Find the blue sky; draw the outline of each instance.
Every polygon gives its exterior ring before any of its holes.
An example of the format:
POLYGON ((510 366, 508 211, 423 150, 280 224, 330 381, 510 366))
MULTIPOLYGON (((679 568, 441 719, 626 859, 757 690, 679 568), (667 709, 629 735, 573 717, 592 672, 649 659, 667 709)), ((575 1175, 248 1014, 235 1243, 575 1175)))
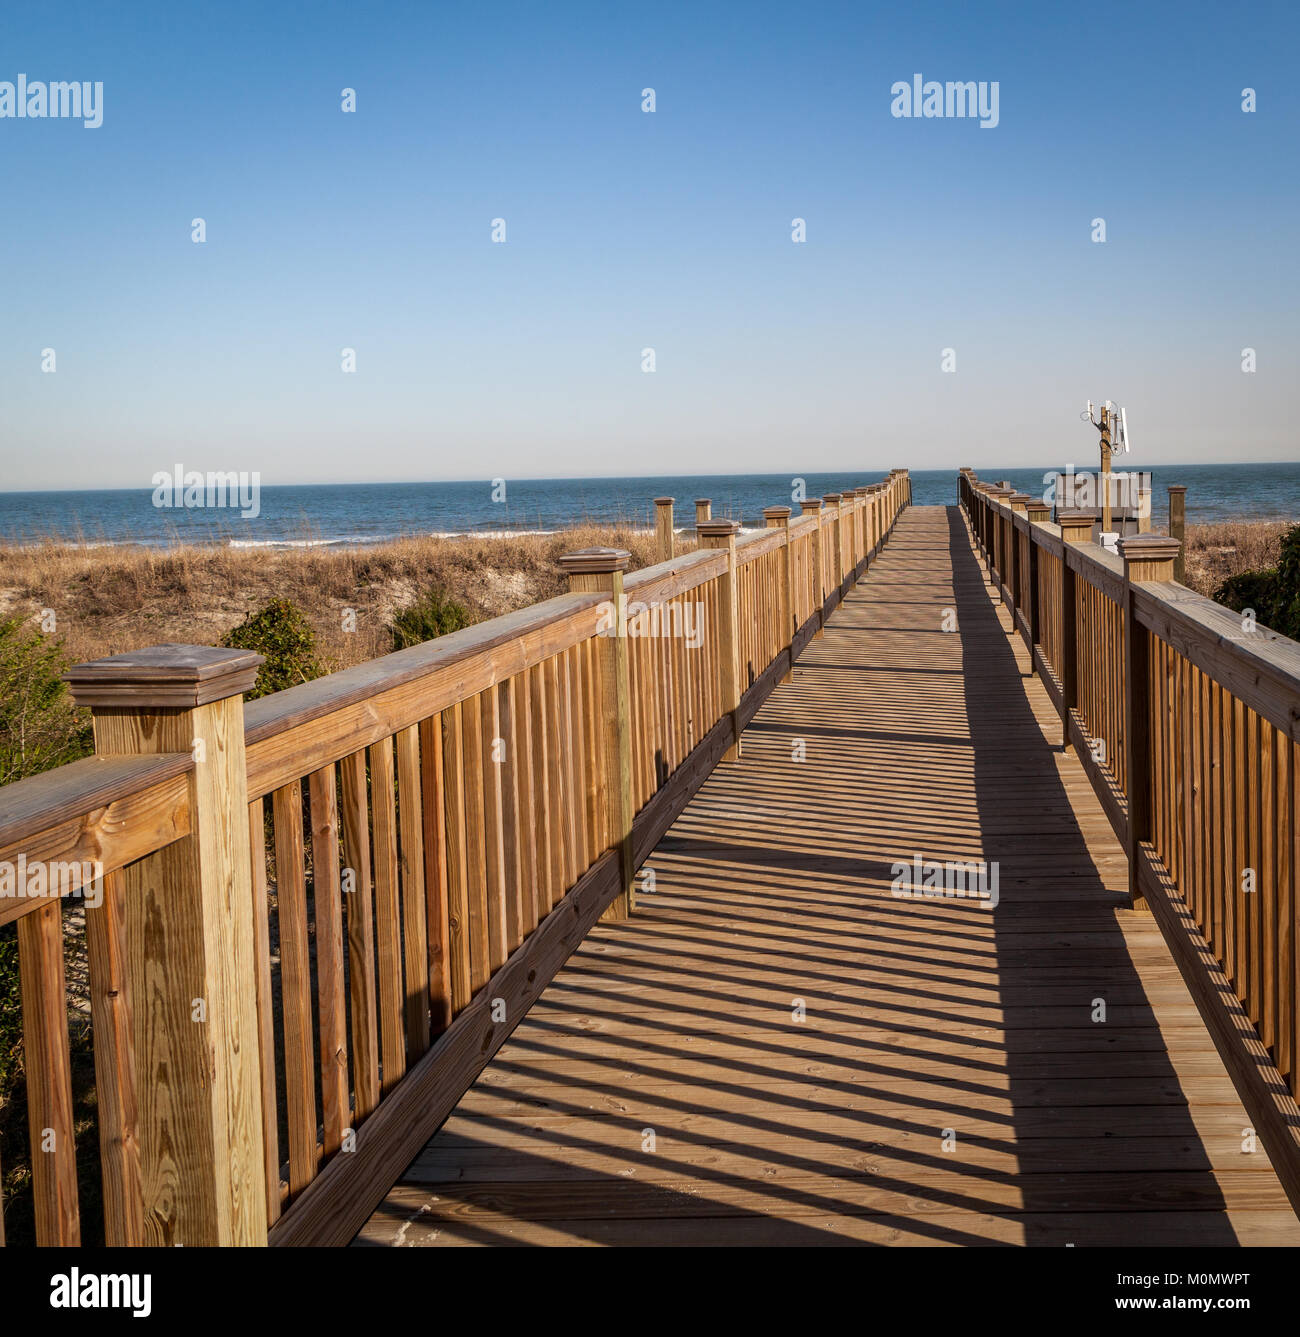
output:
POLYGON ((104 125, 0 118, 0 488, 146 486, 157 468, 257 469, 266 483, 821 469, 1092 464, 1096 437, 1076 416, 1088 396, 1127 405, 1139 463, 1297 459, 1300 182, 1295 77, 1300 11, 1292 5, 295 4, 256 4, 43 4, 0 11, 0 79, 103 81, 104 125), (891 84, 924 78, 999 82, 999 123, 891 117, 891 84), (1242 88, 1257 89, 1258 111, 1242 113, 1242 88), (357 112, 340 111, 342 88, 356 89, 357 112), (356 374, 339 370, 344 347, 356 349, 356 374), (1090 241, 1093 218, 1106 219, 1106 244, 1090 241), (193 217, 206 219, 207 242, 191 242, 193 217), (807 243, 791 242, 793 218, 806 219, 807 243), (1244 347, 1256 349, 1258 371, 1242 374, 1244 347), (656 89, 656 112, 641 112, 642 88, 656 89), (42 349, 55 348, 57 372, 41 372, 42 349), (506 244, 490 241, 496 217, 507 220, 506 244), (955 349, 956 372, 940 371, 942 349, 955 349))

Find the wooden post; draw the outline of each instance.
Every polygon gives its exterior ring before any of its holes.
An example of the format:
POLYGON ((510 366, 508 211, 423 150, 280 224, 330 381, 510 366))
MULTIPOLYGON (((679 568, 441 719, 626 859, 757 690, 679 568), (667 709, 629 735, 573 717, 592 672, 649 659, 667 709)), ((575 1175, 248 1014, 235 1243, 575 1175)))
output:
POLYGON ((1144 582, 1171 582, 1180 543, 1172 537, 1147 534, 1120 538, 1117 545, 1125 570, 1124 647, 1126 669, 1125 736, 1128 818, 1127 822, 1130 907, 1137 908, 1144 905, 1138 878, 1138 845, 1152 839, 1153 830, 1152 766, 1150 716, 1150 633, 1136 622, 1133 587, 1144 582))
POLYGON ((1169 485, 1168 490, 1169 512, 1169 536, 1179 542, 1179 550, 1174 562, 1173 579, 1180 584, 1185 584, 1185 497, 1187 489, 1185 485, 1169 485))
POLYGON ((718 581, 720 641, 717 656, 720 698, 723 712, 732 715, 735 740, 722 757, 727 761, 739 760, 741 753, 740 724, 738 714, 740 695, 740 675, 737 584, 736 537, 739 526, 736 522, 727 520, 709 521, 697 525, 700 545, 705 548, 719 549, 727 552, 728 564, 726 574, 718 581))
POLYGON ((1031 671, 1034 667, 1033 649, 1041 643, 1041 603, 1039 595, 1039 546, 1034 540, 1032 525, 1046 522, 1050 513, 1050 507, 1043 500, 1030 498, 1026 503, 1026 515, 1031 527, 1029 535, 1028 552, 1029 564, 1028 577, 1031 671))
POLYGON ((635 909, 633 841, 632 746, 626 608, 622 578, 631 558, 627 551, 610 548, 589 548, 562 555, 558 564, 568 573, 571 593, 603 593, 609 599, 597 638, 600 684, 601 750, 608 766, 605 808, 608 814, 607 847, 619 850, 622 889, 602 915, 602 920, 625 920, 635 909))
POLYGON ((701 524, 711 521, 711 500, 706 498, 695 499, 696 517, 696 523, 697 527, 701 524))
POLYGON ((827 576, 834 578, 834 588, 842 588, 843 572, 841 564, 842 554, 842 545, 838 533, 838 524, 840 493, 824 494, 823 501, 829 515, 836 518, 837 538, 832 550, 824 554, 824 563, 827 576))
POLYGON ((816 620, 816 626, 813 634, 815 638, 823 635, 824 617, 823 613, 824 583, 822 566, 821 517, 822 501, 818 499, 807 499, 801 502, 801 514, 806 515, 811 514, 815 516, 815 522, 810 535, 813 591, 813 613, 816 620))
POLYGON ((75 702, 91 710, 97 756, 190 753, 196 761, 189 781, 190 834, 121 870, 125 952, 138 1109, 144 1245, 266 1245, 268 1227, 254 931, 255 909, 250 846, 242 694, 252 686, 263 658, 248 651, 165 644, 80 665, 67 674, 75 702))
MULTIPOLYGON (((1000 505, 993 505, 991 509, 994 539, 992 546, 996 575, 995 586, 999 587, 1001 600, 1005 603, 1007 596, 1007 548, 1006 533, 1009 522, 1000 505)), ((1014 490, 1007 487, 998 486, 990 489, 990 498, 995 503, 1005 503, 1014 490)))
POLYGON ((1058 670, 1061 683, 1062 746, 1066 748, 1070 745, 1070 712, 1076 707, 1078 691, 1077 682, 1077 575, 1069 564, 1069 547, 1089 543, 1095 515, 1089 510, 1059 510, 1058 521, 1063 543, 1062 557, 1061 638, 1061 663, 1058 670))
POLYGON ((869 551, 868 538, 870 529, 871 487, 861 486, 854 489, 857 510, 855 530, 858 551, 857 555, 856 570, 860 574, 866 563, 869 551))
POLYGON ((1016 523, 1018 517, 1026 514, 1026 504, 1029 500, 1028 495, 1014 491, 1005 499, 1011 511, 1008 521, 1008 563, 1013 631, 1019 630, 1016 615, 1023 603, 1022 576, 1020 557, 1019 529, 1016 523))
POLYGON ((991 483, 981 484, 985 502, 985 557, 990 583, 996 588, 998 580, 996 568, 997 512, 993 503, 996 485, 991 483))
POLYGON ((839 495, 838 503, 840 550, 840 585, 842 598, 852 583, 853 564, 852 559, 852 492, 844 492, 839 495))
MULTIPOLYGON (((767 529, 777 528, 784 531, 783 559, 780 565, 779 582, 779 614, 784 631, 783 635, 786 646, 792 648, 794 635, 793 618, 793 575, 792 571, 793 553, 789 538, 789 522, 791 508, 787 506, 765 507, 763 512, 767 529)), ((791 675, 788 671, 782 681, 787 681, 791 675)), ((791 670, 794 664, 791 657, 791 670)))
POLYGON ((660 497, 655 499, 656 517, 657 557, 660 562, 673 559, 675 553, 675 541, 673 509, 675 499, 671 497, 660 497))
POLYGON ((977 487, 978 512, 980 517, 979 527, 981 547, 989 577, 990 583, 995 583, 991 554, 993 539, 993 511, 991 503, 992 483, 980 482, 977 487))

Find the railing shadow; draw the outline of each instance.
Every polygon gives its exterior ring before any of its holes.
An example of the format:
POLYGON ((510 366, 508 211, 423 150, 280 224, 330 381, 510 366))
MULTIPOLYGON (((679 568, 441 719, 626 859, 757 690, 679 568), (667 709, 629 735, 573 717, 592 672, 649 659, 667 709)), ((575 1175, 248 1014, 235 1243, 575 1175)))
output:
POLYGON ((1060 1213, 1059 1184, 1044 1185, 1043 1176, 1058 1166, 1063 1143, 1089 1148, 1088 1182, 1080 1182, 1079 1206, 1095 1209, 1113 1193, 1114 1246, 1189 1242, 1208 1246, 1238 1243, 1216 1179, 1116 913, 1126 898, 1106 888, 1062 782, 1057 750, 1047 741, 1018 680, 1026 668, 1002 624, 995 599, 968 538, 959 507, 948 508, 954 589, 961 620, 966 708, 975 759, 975 796, 987 861, 999 864, 1004 891, 992 915, 1007 1039, 1006 1058, 1025 1211, 1025 1244, 1063 1244, 1059 1220, 1045 1229, 1035 1214, 1060 1213), (1050 1053, 1077 1075, 1057 1104, 1043 1063, 1050 1053), (1184 1232, 1166 1238, 1158 1210, 1197 1213, 1194 1241, 1184 1232), (1014 876, 1027 862, 1041 870, 1030 880, 1014 876))

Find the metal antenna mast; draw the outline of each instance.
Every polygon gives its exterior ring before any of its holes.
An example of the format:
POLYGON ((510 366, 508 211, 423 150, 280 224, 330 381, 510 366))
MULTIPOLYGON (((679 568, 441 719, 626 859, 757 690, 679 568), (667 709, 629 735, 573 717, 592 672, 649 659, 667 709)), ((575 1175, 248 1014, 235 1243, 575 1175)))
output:
POLYGON ((1110 476, 1112 455, 1130 450, 1127 426, 1126 411, 1108 400, 1101 407, 1098 417, 1090 399, 1084 414, 1080 415, 1098 429, 1100 436, 1100 466, 1099 483, 1102 493, 1102 533, 1111 532, 1112 522, 1110 476))

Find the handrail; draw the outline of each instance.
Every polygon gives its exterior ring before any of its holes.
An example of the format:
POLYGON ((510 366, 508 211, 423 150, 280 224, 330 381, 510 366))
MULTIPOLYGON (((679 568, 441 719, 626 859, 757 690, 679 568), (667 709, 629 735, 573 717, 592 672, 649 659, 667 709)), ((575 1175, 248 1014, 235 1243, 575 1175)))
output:
POLYGON ((1153 913, 1293 1204, 1300 1211, 1300 1023, 1297 979, 1300 926, 1295 881, 1300 827, 1300 644, 1262 628, 1172 580, 1178 540, 1151 535, 1122 539, 1116 556, 1089 542, 1095 514, 1063 510, 1049 526, 1046 505, 980 482, 972 470, 960 471, 958 498, 991 579, 1062 718, 1062 744, 1074 747, 1129 858, 1130 904, 1153 913))
POLYGON ((1300 644, 1263 627, 1243 634, 1241 616, 1185 587, 1171 584, 1139 584, 1134 591, 1135 620, 1220 684, 1293 741, 1300 742, 1300 644))
POLYGON ((47 903, 50 890, 32 896, 18 892, 16 878, 19 859, 27 869, 38 864, 51 870, 63 896, 79 892, 87 884, 167 845, 189 833, 188 777, 195 765, 191 754, 147 757, 91 757, 9 784, 1 790, 5 802, 0 812, 0 864, 15 871, 15 883, 0 887, 0 926, 47 903))
POLYGON ((364 747, 578 644, 593 635, 601 598, 568 594, 520 610, 248 703, 245 714, 249 799, 257 799, 304 773, 364 747), (304 734, 310 735, 309 753, 302 752, 304 734))
POLYGON ((771 551, 784 545, 788 540, 780 530, 768 530, 751 534, 737 539, 737 548, 738 560, 742 565, 759 558, 771 551))
MULTIPOLYGON (((603 550, 567 556, 570 593, 244 705, 258 659, 244 652, 169 645, 81 665, 69 675, 75 697, 93 711, 97 757, 0 790, 0 851, 95 852, 105 863, 103 907, 86 903, 107 1243, 343 1243, 480 1071, 592 923, 633 911, 637 868, 717 763, 740 754, 744 727, 883 545, 911 494, 906 470, 807 509, 769 508, 766 531, 742 536, 698 506, 700 549, 675 557, 671 498, 656 502, 662 562, 623 578, 626 555, 603 550)), ((58 1129, 62 1154, 33 1158, 33 1202, 37 1243, 76 1243, 80 1235, 59 904, 0 903, 0 918, 18 918, 31 1127, 58 1129)))

